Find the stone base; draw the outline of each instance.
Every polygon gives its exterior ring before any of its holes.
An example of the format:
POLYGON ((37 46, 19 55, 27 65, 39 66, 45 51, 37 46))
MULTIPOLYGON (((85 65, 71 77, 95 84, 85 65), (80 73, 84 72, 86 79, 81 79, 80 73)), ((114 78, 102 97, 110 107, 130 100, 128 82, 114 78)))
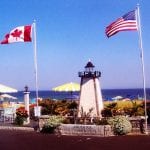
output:
POLYGON ((60 133, 63 135, 70 135, 85 136, 99 136, 104 137, 109 136, 113 136, 113 132, 110 125, 90 125, 74 124, 62 124, 60 127, 60 133))

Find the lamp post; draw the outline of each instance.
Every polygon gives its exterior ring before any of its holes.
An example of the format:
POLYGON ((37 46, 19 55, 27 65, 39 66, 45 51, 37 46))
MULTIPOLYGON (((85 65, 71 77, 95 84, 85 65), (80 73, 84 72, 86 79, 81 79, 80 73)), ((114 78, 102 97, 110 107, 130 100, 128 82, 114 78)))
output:
POLYGON ((28 117, 26 122, 27 124, 30 123, 30 115, 29 110, 30 112, 29 105, 29 94, 30 94, 28 86, 23 87, 25 88, 24 93, 24 98, 25 110, 27 111, 28 117))

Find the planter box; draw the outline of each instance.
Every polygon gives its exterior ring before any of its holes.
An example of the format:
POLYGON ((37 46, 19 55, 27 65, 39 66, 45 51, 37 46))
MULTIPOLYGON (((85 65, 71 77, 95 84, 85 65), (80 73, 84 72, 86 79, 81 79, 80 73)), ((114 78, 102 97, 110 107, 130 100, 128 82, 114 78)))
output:
POLYGON ((39 130, 41 130, 45 123, 47 123, 48 119, 49 119, 49 115, 44 115, 39 117, 39 123, 38 121, 39 126, 39 130))
POLYGON ((63 135, 71 135, 86 136, 99 136, 103 137, 108 136, 113 136, 113 132, 110 125, 90 125, 74 124, 62 124, 60 127, 60 133, 63 135))

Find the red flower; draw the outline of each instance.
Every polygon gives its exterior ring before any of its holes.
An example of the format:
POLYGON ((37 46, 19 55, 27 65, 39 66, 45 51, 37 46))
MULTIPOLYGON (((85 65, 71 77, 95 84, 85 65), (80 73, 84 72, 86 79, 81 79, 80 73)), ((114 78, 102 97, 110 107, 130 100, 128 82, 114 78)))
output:
POLYGON ((16 115, 23 118, 27 118, 28 117, 28 113, 25 109, 24 107, 21 107, 16 110, 16 115))

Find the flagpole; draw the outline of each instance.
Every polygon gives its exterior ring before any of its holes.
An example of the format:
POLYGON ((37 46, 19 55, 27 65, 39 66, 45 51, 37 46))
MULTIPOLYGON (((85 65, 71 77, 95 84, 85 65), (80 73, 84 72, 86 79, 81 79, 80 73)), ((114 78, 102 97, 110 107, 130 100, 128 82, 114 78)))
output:
POLYGON ((36 95, 36 106, 38 106, 38 80, 37 67, 37 50, 36 37, 36 22, 34 19, 33 27, 34 31, 33 29, 34 41, 34 69, 35 77, 35 81, 36 95))
POLYGON ((144 52, 142 39, 141 24, 140 15, 139 4, 137 4, 137 22, 138 30, 139 40, 140 54, 141 61, 142 67, 142 71, 143 85, 144 99, 145 109, 144 107, 145 111, 145 134, 148 134, 147 125, 147 104, 146 89, 146 83, 145 72, 144 57, 144 52))

